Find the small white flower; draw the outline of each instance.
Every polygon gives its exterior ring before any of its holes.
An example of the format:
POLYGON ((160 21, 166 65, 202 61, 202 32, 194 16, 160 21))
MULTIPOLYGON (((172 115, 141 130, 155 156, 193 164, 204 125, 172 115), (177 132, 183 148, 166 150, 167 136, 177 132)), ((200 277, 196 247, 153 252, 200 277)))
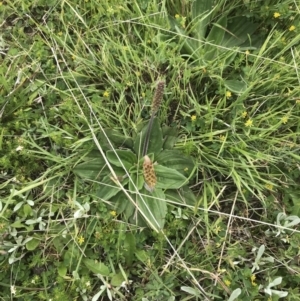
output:
POLYGON ((19 151, 22 151, 24 147, 19 145, 16 149, 17 153, 19 151))
POLYGON ((128 281, 123 281, 120 287, 124 288, 128 293, 129 291, 127 287, 127 285, 129 285, 134 281, 130 280, 128 281))
POLYGON ((11 293, 12 295, 16 295, 16 289, 14 285, 10 287, 11 293))

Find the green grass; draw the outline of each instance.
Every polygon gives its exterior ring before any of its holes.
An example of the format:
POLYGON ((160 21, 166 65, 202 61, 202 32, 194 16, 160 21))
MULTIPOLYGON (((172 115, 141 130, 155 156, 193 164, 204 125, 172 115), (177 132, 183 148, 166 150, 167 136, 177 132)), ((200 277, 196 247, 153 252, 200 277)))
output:
POLYGON ((0 265, 0 300, 141 300, 145 301, 198 300, 299 300, 300 193, 298 188, 300 175, 299 136, 300 99, 299 6, 296 1, 225 1, 177 1, 98 1, 94 0, 78 1, 15 1, 0 1, 1 26, 0 43, 0 265), (163 100, 152 136, 152 141, 159 136, 160 125, 164 136, 190 168, 180 171, 173 166, 157 166, 158 188, 151 194, 143 188, 143 177, 138 178, 143 161, 139 154, 143 139, 140 133, 150 118, 152 100, 157 83, 162 80, 166 82, 163 100), (176 171, 189 179, 188 184, 182 182, 177 189, 160 189, 164 177, 176 171), (126 160, 119 160, 118 155, 129 149, 138 156, 131 167, 126 160))

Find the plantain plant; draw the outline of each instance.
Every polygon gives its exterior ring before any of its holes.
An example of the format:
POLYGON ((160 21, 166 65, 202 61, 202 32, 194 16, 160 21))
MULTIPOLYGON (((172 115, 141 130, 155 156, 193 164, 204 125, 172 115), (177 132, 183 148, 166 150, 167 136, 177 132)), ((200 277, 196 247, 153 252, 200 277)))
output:
MULTIPOLYGON (((257 48, 261 43, 259 36, 254 34, 260 25, 253 22, 245 16, 238 16, 230 17, 222 13, 222 8, 225 4, 224 1, 206 0, 196 0, 192 3, 190 12, 191 18, 189 19, 178 14, 174 17, 170 15, 168 19, 171 30, 169 34, 164 36, 163 39, 169 39, 171 35, 171 39, 177 39, 182 55, 191 61, 191 64, 195 67, 205 68, 210 67, 214 64, 221 67, 223 70, 233 62, 240 51, 253 50, 257 48)), ((240 93, 246 89, 246 84, 242 81, 228 79, 223 82, 228 89, 236 93, 240 93)))
POLYGON ((84 162, 77 165, 74 169, 74 174, 82 178, 99 182, 95 190, 95 195, 119 214, 122 214, 127 221, 142 226, 148 225, 156 229, 163 229, 167 212, 167 201, 172 201, 173 203, 195 205, 195 196, 188 186, 189 181, 195 173, 196 168, 193 159, 174 149, 177 133, 176 128, 161 126, 156 114, 162 102, 165 82, 161 80, 157 86, 153 100, 151 118, 136 135, 134 139, 116 131, 107 129, 100 135, 99 142, 105 153, 105 158, 101 156, 98 150, 93 150, 84 158, 84 162), (114 177, 110 171, 107 165, 113 166, 114 177))
POLYGON ((259 25, 252 22, 245 16, 237 16, 229 18, 226 14, 220 13, 223 5, 222 1, 216 4, 215 0, 196 0, 192 2, 191 11, 191 21, 185 25, 186 18, 178 15, 174 17, 169 15, 169 22, 171 27, 178 36, 182 38, 182 53, 189 56, 198 63, 202 64, 206 64, 216 59, 220 54, 230 50, 231 56, 227 58, 226 65, 233 61, 237 53, 232 51, 233 48, 243 50, 256 49, 255 45, 258 42, 254 34, 259 25))

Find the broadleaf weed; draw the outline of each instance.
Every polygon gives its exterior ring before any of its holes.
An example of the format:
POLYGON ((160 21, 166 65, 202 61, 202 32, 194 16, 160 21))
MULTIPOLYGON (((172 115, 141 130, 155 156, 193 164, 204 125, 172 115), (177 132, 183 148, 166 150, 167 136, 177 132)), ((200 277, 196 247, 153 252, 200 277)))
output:
POLYGON ((299 5, 294 1, 191 1, 103 1, 18 1, 0 2, 2 17, 0 43, 1 60, 0 75, 1 120, 0 139, 0 298, 24 300, 58 300, 103 298, 125 300, 173 300, 177 298, 199 300, 227 299, 260 300, 274 299, 299 300, 299 270, 297 261, 299 242, 299 104, 299 5), (152 102, 157 84, 161 80, 166 88, 158 90, 157 102, 152 102))

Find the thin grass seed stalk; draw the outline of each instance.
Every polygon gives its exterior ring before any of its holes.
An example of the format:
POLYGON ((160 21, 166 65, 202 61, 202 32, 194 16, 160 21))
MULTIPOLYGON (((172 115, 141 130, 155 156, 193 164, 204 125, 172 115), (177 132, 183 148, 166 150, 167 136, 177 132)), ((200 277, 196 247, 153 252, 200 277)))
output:
POLYGON ((148 150, 149 140, 154 118, 159 109, 162 102, 165 85, 165 81, 159 81, 157 85, 153 99, 151 112, 152 111, 151 117, 148 126, 145 140, 143 150, 144 161, 143 166, 143 174, 145 182, 145 187, 148 191, 152 192, 154 189, 157 181, 154 169, 153 164, 150 159, 149 156, 146 155, 148 150))
POLYGON ((153 98, 151 111, 152 111, 151 117, 148 126, 147 131, 143 148, 143 156, 145 156, 146 155, 148 150, 149 140, 154 118, 159 109, 162 102, 165 85, 165 81, 159 81, 156 88, 155 93, 153 98))

